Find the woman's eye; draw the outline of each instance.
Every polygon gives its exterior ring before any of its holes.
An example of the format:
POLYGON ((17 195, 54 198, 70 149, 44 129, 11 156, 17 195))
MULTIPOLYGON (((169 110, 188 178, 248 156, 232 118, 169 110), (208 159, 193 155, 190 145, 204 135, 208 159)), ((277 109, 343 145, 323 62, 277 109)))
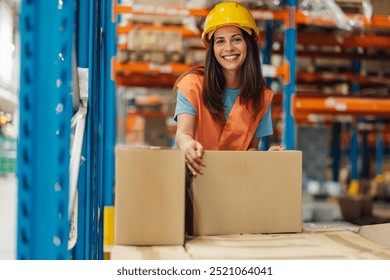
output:
POLYGON ((235 42, 240 42, 243 40, 239 37, 235 37, 235 39, 234 37, 232 41, 235 42))
POLYGON ((220 39, 218 39, 218 41, 217 39, 215 43, 219 45, 224 43, 224 40, 220 39))

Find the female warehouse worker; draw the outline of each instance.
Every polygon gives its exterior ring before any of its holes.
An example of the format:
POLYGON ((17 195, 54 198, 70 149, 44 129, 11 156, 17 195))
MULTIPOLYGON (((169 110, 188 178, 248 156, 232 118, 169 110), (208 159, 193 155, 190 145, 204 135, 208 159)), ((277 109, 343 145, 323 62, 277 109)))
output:
MULTIPOLYGON (((221 2, 210 11, 205 21, 202 39, 207 48, 204 66, 196 67, 183 74, 175 83, 174 90, 177 94, 177 101, 174 118, 177 120, 176 145, 185 152, 187 167, 193 175, 201 173, 205 163, 202 157, 204 150, 258 150, 260 138, 273 133, 270 108, 273 92, 265 86, 261 70, 259 49, 257 42, 259 31, 252 15, 242 4, 235 2, 221 2)), ((279 146, 273 146, 268 150, 284 150, 279 146)))

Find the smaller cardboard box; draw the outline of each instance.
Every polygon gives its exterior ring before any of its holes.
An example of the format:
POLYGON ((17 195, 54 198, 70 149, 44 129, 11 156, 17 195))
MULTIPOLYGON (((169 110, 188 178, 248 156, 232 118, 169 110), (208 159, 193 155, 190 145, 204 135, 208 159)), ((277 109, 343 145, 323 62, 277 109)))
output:
POLYGON ((206 165, 203 175, 197 175, 193 180, 191 187, 193 218, 193 236, 233 234, 298 232, 302 231, 302 151, 263 151, 205 151, 204 158, 206 165))
POLYGON ((184 209, 185 159, 183 151, 176 149, 163 149, 137 148, 125 146, 116 146, 116 152, 115 214, 115 220, 114 241, 116 245, 184 245, 184 209))

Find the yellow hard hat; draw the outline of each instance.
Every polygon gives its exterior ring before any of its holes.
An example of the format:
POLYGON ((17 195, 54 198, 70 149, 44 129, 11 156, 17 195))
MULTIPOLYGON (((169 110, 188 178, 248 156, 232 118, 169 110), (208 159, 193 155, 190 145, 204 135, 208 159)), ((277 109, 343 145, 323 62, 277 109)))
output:
POLYGON ((222 2, 218 4, 210 11, 205 20, 204 26, 204 30, 202 34, 202 40, 205 45, 208 46, 211 37, 215 30, 220 27, 228 25, 235 25, 239 27, 244 30, 251 35, 252 35, 256 40, 259 34, 259 30, 253 17, 250 11, 244 6, 240 3, 231 1, 232 2, 222 2))

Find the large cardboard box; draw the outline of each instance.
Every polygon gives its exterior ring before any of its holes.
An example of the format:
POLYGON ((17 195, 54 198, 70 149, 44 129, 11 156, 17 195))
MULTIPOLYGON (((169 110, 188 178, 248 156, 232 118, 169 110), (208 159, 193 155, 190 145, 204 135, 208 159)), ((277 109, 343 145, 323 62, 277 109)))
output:
POLYGON ((250 233, 267 233, 300 232, 302 228, 302 151, 279 151, 273 152, 247 151, 243 152, 237 151, 205 151, 204 158, 206 165, 203 175, 198 175, 192 180, 191 191, 193 214, 193 236, 208 235, 239 234, 250 233))
POLYGON ((116 146, 116 152, 115 214, 115 245, 184 245, 184 209, 185 159, 183 151, 176 149, 164 149, 134 148, 123 146, 116 146))

